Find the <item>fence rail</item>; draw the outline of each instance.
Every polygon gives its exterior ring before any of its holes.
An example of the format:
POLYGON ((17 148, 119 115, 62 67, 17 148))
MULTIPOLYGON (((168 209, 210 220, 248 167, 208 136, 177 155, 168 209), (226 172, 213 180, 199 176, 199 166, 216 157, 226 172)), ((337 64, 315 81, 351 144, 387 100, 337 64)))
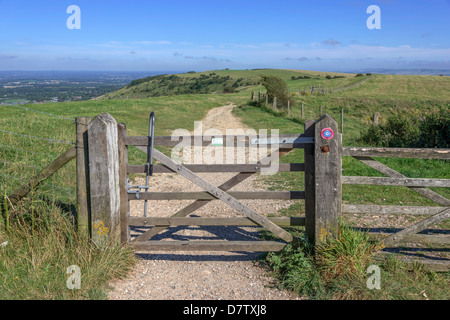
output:
MULTIPOLYGON (((450 236, 447 234, 443 235, 429 234, 420 234, 420 232, 431 226, 435 225, 450 218, 450 200, 432 190, 426 187, 439 187, 446 188, 450 187, 450 179, 441 179, 409 178, 381 163, 372 158, 373 157, 433 159, 450 160, 450 149, 399 148, 389 148, 343 147, 343 156, 351 156, 388 177, 368 177, 342 176, 342 184, 371 185, 405 186, 440 205, 440 207, 418 206, 398 206, 360 205, 344 204, 342 210, 344 213, 373 214, 380 215, 393 214, 416 215, 424 215, 428 216, 426 219, 422 220, 394 233, 370 233, 379 238, 385 246, 395 246, 403 242, 407 242, 416 241, 424 243, 439 244, 450 244, 450 236)), ((450 269, 450 262, 443 260, 438 265, 436 262, 420 261, 427 264, 432 268, 438 270, 446 270, 450 269)))
MULTIPOLYGON (((409 178, 373 158, 377 157, 435 159, 450 160, 450 149, 438 149, 342 147, 341 138, 336 121, 324 114, 318 121, 306 121, 304 134, 297 134, 263 137, 259 142, 278 147, 280 158, 296 148, 304 148, 304 163, 279 163, 279 172, 304 172, 305 191, 228 191, 233 187, 271 165, 266 160, 273 160, 268 156, 255 164, 199 164, 185 165, 175 162, 158 150, 154 150, 154 159, 160 162, 153 167, 153 173, 164 173, 177 172, 204 190, 197 192, 188 191, 178 192, 144 192, 134 193, 127 189, 127 178, 129 173, 149 173, 149 165, 129 165, 127 146, 134 146, 147 154, 149 143, 149 137, 127 137, 125 124, 117 124, 111 116, 104 114, 91 120, 85 116, 77 118, 76 143, 19 188, 8 196, 10 200, 17 201, 75 157, 77 161, 77 177, 78 221, 80 229, 87 229, 96 242, 102 240, 93 233, 93 226, 100 221, 104 221, 112 236, 116 235, 126 242, 130 242, 130 227, 153 227, 137 237, 133 242, 138 250, 241 250, 264 251, 279 250, 295 238, 280 226, 296 225, 305 226, 307 236, 316 244, 324 241, 323 235, 337 236, 337 219, 342 213, 388 215, 394 214, 423 215, 427 217, 395 233, 377 233, 385 245, 394 246, 404 241, 420 241, 445 244, 450 243, 448 234, 421 234, 423 230, 450 218, 450 200, 427 187, 450 188, 450 179, 424 178, 409 178), (169 244, 150 239, 167 227, 183 225, 231 225, 242 226, 257 225, 269 230, 284 241, 256 241, 252 244, 240 241, 217 241, 212 242, 194 241, 190 243, 174 241, 169 244), (405 186, 435 202, 439 206, 409 206, 342 204, 342 184, 405 186), (305 200, 305 217, 288 217, 270 218, 262 216, 239 201, 243 199, 305 200), (196 200, 170 217, 130 217, 127 203, 131 200, 196 200), (243 217, 225 218, 186 217, 212 200, 222 200, 242 213, 243 217), (385 175, 385 177, 342 176, 342 156, 350 156, 385 175), (199 176, 196 172, 236 172, 234 176, 217 187, 199 176), (325 127, 335 132, 335 139, 324 139, 320 134, 325 127)), ((249 147, 255 146, 261 137, 257 136, 235 136, 230 140, 224 139, 223 147, 239 145, 249 147)), ((195 146, 198 136, 172 138, 164 136, 154 138, 155 145, 174 146, 181 141, 186 141, 195 146)), ((201 146, 208 145, 212 142, 201 136, 201 146)))

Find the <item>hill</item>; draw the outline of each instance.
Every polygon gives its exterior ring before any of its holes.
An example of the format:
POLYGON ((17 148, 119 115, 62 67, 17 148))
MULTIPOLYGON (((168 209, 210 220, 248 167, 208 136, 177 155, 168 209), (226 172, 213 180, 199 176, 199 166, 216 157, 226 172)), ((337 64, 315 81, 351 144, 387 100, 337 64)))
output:
POLYGON ((356 81, 353 74, 316 72, 311 71, 270 69, 255 69, 251 70, 219 70, 199 72, 191 72, 180 74, 164 75, 152 76, 131 81, 130 84, 116 91, 107 94, 97 99, 128 99, 185 94, 232 93, 246 91, 259 86, 262 75, 273 75, 279 77, 288 82, 292 86, 299 86, 308 87, 312 85, 318 86, 336 87, 344 85, 349 85, 356 81), (327 75, 332 78, 331 80, 326 78, 327 75))
MULTIPOLYGON (((392 114, 420 118, 430 110, 450 110, 450 78, 436 76, 364 75, 292 70, 263 69, 259 70, 222 70, 151 77, 134 80, 128 85, 97 100, 19 106, 0 106, 0 192, 5 195, 27 181, 75 142, 75 117, 97 115, 108 111, 118 122, 126 122, 128 136, 147 135, 149 112, 156 111, 156 135, 170 135, 177 128, 193 130, 194 122, 203 119, 209 110, 232 102, 239 106, 232 111, 243 120, 244 124, 257 130, 277 128, 283 133, 302 133, 305 119, 318 119, 320 109, 340 120, 340 109, 344 108, 344 123, 343 142, 345 146, 361 146, 359 136, 370 127, 372 113, 379 112, 381 123, 392 114), (291 105, 290 113, 250 101, 252 91, 265 91, 259 83, 260 75, 277 75, 286 82, 295 103, 291 105), (226 86, 234 87, 235 93, 223 93, 226 86), (333 91, 311 90, 312 85, 316 88, 341 89, 333 91), (188 93, 181 94, 182 90, 193 90, 188 93), (195 82, 199 87, 190 88, 195 82)), ((18 258, 10 248, 16 249, 16 239, 7 251, 0 259, 10 266, 3 280, 5 289, 0 294, 0 298, 8 295, 11 290, 24 289, 19 297, 35 297, 44 287, 59 287, 66 280, 53 275, 64 275, 69 261, 44 243, 26 238, 20 251, 25 253, 18 258), (57 253, 51 264, 40 263, 36 266, 29 263, 29 256, 37 256, 39 261, 44 261, 36 252, 44 253, 45 259, 52 250, 57 253), (38 273, 46 275, 34 286, 22 286, 24 279, 32 283, 38 273)), ((76 178, 75 161, 71 161, 32 193, 28 206, 32 214, 26 216, 27 221, 40 221, 42 214, 40 203, 69 212, 76 200, 76 178)), ((371 298, 370 294, 380 294, 375 299, 408 299, 417 296, 418 287, 432 299, 448 298, 445 281, 438 277, 418 276, 416 272, 393 279, 390 273, 383 273, 388 288, 393 287, 395 292, 388 290, 366 291, 365 280, 360 294, 352 289, 350 297, 371 298), (417 285, 419 278, 425 280, 417 285)), ((343 203, 377 205, 433 206, 437 205, 406 187, 343 185, 343 203)), ((413 159, 377 159, 382 163, 408 177, 423 178, 450 178, 449 161, 413 159)), ((97 287, 98 273, 105 263, 118 274, 125 258, 111 254, 107 251, 93 251, 88 248, 89 256, 81 256, 85 261, 99 261, 99 269, 88 265, 83 272, 89 283, 97 287), (112 263, 103 259, 102 252, 113 258, 112 263), (115 262, 121 262, 117 268, 115 262)), ((280 172, 275 175, 261 178, 273 190, 304 190, 304 172, 280 172)), ((379 219, 376 215, 360 215, 365 227, 391 227, 416 221, 417 217, 379 219)), ((343 157, 343 175, 381 176, 377 171, 350 157, 343 157)), ((304 203, 299 202, 274 214, 290 216, 303 215, 304 203)), ((129 163, 136 165, 146 163, 146 155, 133 147, 129 147, 129 163)), ((303 161, 303 150, 297 149, 279 161, 295 163, 303 161)), ((70 294, 64 286, 61 292, 46 291, 45 297, 60 298, 70 294)), ((98 288, 84 287, 79 293, 83 298, 90 297, 89 292, 98 293, 98 288)), ((444 197, 450 198, 450 188, 431 188, 444 197)), ((439 252, 448 257, 448 246, 442 247, 433 246, 439 252)), ((448 220, 435 227, 449 230, 448 220)), ((430 254, 432 247, 414 247, 430 254)), ((7 240, 7 233, 0 233, 0 243, 7 240)), ((67 251, 71 258, 79 255, 78 251, 67 251)), ((28 214, 26 207, 18 207, 20 211, 28 214)), ((6 228, 0 224, 0 231, 6 228)))

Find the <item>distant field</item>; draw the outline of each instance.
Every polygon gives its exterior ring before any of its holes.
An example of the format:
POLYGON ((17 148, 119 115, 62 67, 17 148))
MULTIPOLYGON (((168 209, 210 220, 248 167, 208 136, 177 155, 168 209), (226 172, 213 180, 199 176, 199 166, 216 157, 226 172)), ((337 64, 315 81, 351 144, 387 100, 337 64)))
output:
POLYGON ((293 89, 305 88, 313 86, 331 88, 350 85, 362 79, 352 74, 302 71, 271 69, 255 69, 253 70, 217 70, 194 73, 185 73, 181 74, 151 77, 139 84, 125 87, 121 89, 98 98, 99 99, 115 99, 142 98, 155 96, 181 94, 214 93, 219 94, 224 92, 225 87, 232 87, 235 93, 242 93, 251 90, 261 90, 264 88, 258 84, 261 82, 261 76, 276 76, 281 78, 287 82, 289 87, 293 89), (326 79, 327 74, 332 77, 336 76, 344 78, 330 79, 326 79), (293 76, 296 80, 292 80, 293 76), (304 79, 298 79, 300 77, 304 79))
MULTIPOLYGON (((203 90, 212 92, 201 94, 168 94, 177 89, 175 82, 167 81, 161 88, 157 88, 159 83, 142 83, 130 88, 125 87, 98 100, 32 105, 26 105, 30 110, 8 106, 0 106, 0 193, 6 195, 26 181, 75 143, 75 124, 73 120, 78 116, 88 116, 92 118, 99 114, 108 112, 119 122, 126 123, 128 136, 147 135, 150 111, 154 111, 156 115, 156 135, 169 135, 177 128, 193 130, 195 121, 201 120, 210 109, 232 103, 237 105, 233 112, 247 125, 256 129, 279 129, 281 133, 302 133, 305 119, 319 119, 319 106, 339 122, 340 131, 340 110, 344 108, 344 122, 343 145, 348 146, 362 145, 359 136, 370 126, 372 113, 379 112, 381 122, 394 115, 405 115, 418 118, 425 112, 450 107, 450 77, 376 75, 354 88, 328 94, 300 94, 297 89, 310 86, 333 88, 350 86, 368 77, 357 77, 353 74, 340 74, 323 72, 265 69, 261 70, 219 70, 176 75, 181 79, 180 85, 192 84, 202 77, 203 90), (256 83, 261 75, 275 75, 284 79, 291 90, 294 101, 289 116, 286 111, 274 110, 269 106, 258 106, 250 102, 250 93, 265 89, 256 83), (213 76, 230 77, 223 81, 207 87, 207 83, 213 76), (223 93, 223 86, 231 86, 241 78, 233 93, 223 93), (341 75, 345 78, 325 79, 328 74, 332 77, 341 75), (301 119, 301 106, 303 102, 305 115, 301 119), (156 97, 149 97, 152 93, 167 94, 156 97), (296 79, 300 76, 310 76, 305 79, 296 79)), ((358 204, 435 206, 436 204, 405 187, 343 185, 343 204, 358 204)), ((41 211, 38 201, 58 206, 64 213, 76 200, 76 186, 75 161, 72 161, 29 195, 31 212, 40 218, 41 211)), ((23 268, 20 263, 14 268, 10 268, 0 286, 5 283, 16 292, 23 288, 25 298, 35 297, 35 292, 29 293, 23 284, 36 276, 36 260, 47 273, 35 287, 40 288, 53 281, 55 271, 47 267, 63 263, 59 254, 48 264, 41 264, 35 250, 26 240, 23 245, 24 250, 20 256, 28 268, 23 268)), ((409 177, 450 179, 450 167, 445 160, 391 159, 376 158, 380 162, 409 177)), ((282 172, 271 176, 260 176, 271 190, 304 190, 304 172, 282 172)), ((343 175, 383 176, 381 174, 351 157, 343 157, 343 175)), ((90 251, 91 256, 79 258, 90 262, 105 255, 113 257, 114 262, 107 270, 99 261, 98 274, 117 269, 127 259, 104 252, 90 251)), ((416 273, 407 273, 407 281, 400 282, 399 287, 406 288, 405 299, 423 294, 428 287, 417 287, 416 273)), ((285 216, 300 216, 304 214, 304 201, 298 201, 290 207, 270 214, 285 216)), ((129 159, 131 164, 143 164, 146 160, 145 154, 130 146, 129 159)), ((303 149, 296 149, 279 161, 283 162, 303 162, 303 149)), ((437 296, 446 298, 447 286, 438 277, 433 276, 437 296)), ((450 198, 450 188, 430 188, 445 197, 450 198)), ((364 226, 369 228, 380 217, 367 215, 364 226)), ((9 263, 19 261, 10 244, 8 258, 9 263)), ((100 278, 95 272, 86 280, 96 286, 95 281, 100 278)), ((450 224, 448 220, 432 227, 450 229, 450 224)), ((47 256, 47 245, 38 243, 36 247, 47 256)), ((426 254, 438 245, 429 245, 420 248, 426 254)), ((396 219, 387 218, 388 227, 396 227, 396 219)), ((406 221, 411 223, 423 217, 406 216, 406 221)), ((58 281, 66 276, 65 269, 60 268, 58 281)), ((54 295, 58 298, 71 294, 64 288, 63 295, 54 295)), ((447 255, 448 247, 443 247, 441 251, 447 255)), ((94 296, 99 292, 93 291, 87 296, 94 296)), ((429 297, 435 297, 428 291, 429 297)))
MULTIPOLYGON (((126 98, 115 99, 29 105, 30 109, 51 113, 73 119, 77 116, 94 116, 108 111, 117 121, 127 123, 128 135, 146 135, 148 131, 148 118, 151 111, 156 113, 156 135, 168 135, 177 128, 193 129, 194 121, 201 120, 209 109, 230 103, 244 107, 236 110, 237 115, 244 117, 253 127, 278 128, 283 132, 300 132, 304 129, 302 124, 305 119, 318 119, 319 106, 336 119, 340 119, 340 110, 344 107, 344 145, 360 145, 359 136, 370 124, 370 118, 374 112, 379 112, 381 122, 388 116, 398 114, 407 114, 419 118, 424 111, 450 107, 450 77, 433 76, 374 75, 367 81, 355 88, 324 95, 300 95, 295 89, 302 85, 308 85, 334 87, 347 86, 367 77, 357 77, 353 74, 339 74, 323 72, 264 69, 260 70, 218 70, 195 73, 178 74, 179 77, 200 77, 214 73, 221 77, 229 76, 234 82, 238 78, 256 80, 262 75, 274 75, 282 77, 293 91, 295 103, 291 108, 291 115, 281 114, 277 117, 271 116, 266 119, 266 113, 247 106, 252 91, 264 90, 260 85, 238 86, 236 92, 227 94, 221 93, 173 95, 138 99, 126 98), (346 78, 328 79, 323 78, 328 74, 331 76, 342 75, 346 78), (292 77, 310 75, 310 79, 292 80, 292 77), (301 103, 303 102, 305 115, 301 120, 301 103)), ((0 109, 0 129, 26 135, 73 142, 75 138, 75 127, 73 122, 3 105, 0 109)), ((42 140, 0 132, 0 144, 20 149, 57 155, 68 147, 64 144, 52 143, 42 140)), ((19 173, 22 179, 30 177, 33 171, 25 169, 26 162, 31 160, 34 169, 42 168, 51 159, 22 151, 14 153, 9 151, 14 161, 10 161, 7 151, 4 147, 1 151, 3 160, 17 163, 13 166, 9 163, 0 164, 11 172, 19 173)), ((134 153, 137 162, 143 159, 139 153, 134 153)), ((440 170, 440 174, 448 175, 447 171, 440 170)))

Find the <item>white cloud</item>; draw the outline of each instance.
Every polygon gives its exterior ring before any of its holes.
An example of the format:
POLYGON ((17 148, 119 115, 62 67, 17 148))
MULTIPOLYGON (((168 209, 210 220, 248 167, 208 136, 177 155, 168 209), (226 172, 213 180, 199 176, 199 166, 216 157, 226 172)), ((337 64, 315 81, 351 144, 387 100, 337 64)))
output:
POLYGON ((131 44, 144 45, 168 45, 173 43, 170 41, 161 40, 159 41, 149 41, 146 40, 142 41, 135 41, 131 42, 131 44))

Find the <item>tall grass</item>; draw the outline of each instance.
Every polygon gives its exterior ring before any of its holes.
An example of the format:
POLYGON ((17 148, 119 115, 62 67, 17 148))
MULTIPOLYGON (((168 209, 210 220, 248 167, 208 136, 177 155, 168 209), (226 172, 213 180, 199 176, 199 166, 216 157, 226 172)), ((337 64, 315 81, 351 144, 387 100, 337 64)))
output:
POLYGON ((279 252, 270 253, 266 256, 265 263, 270 272, 277 280, 278 288, 292 291, 308 299, 331 300, 408 300, 412 299, 427 300, 446 300, 450 297, 449 282, 449 273, 438 273, 426 270, 418 264, 411 267, 404 262, 392 258, 382 261, 374 259, 374 254, 380 247, 378 243, 370 240, 368 234, 352 229, 345 223, 341 221, 339 225, 339 234, 336 239, 332 238, 325 243, 315 247, 311 246, 306 240, 302 240, 297 246, 289 245, 279 252), (380 267, 380 289, 368 289, 367 280, 370 275, 366 272, 371 264, 380 267))
POLYGON ((6 206, 8 199, 4 194, 2 213, 0 220, 0 251, 0 300, 46 299, 44 300, 62 299, 107 299, 106 291, 108 282, 113 279, 123 277, 135 262, 135 256, 132 250, 122 247, 117 243, 108 243, 101 247, 96 246, 89 238, 76 231, 73 218, 65 213, 63 209, 54 203, 30 196, 14 206, 6 206), (79 267, 81 271, 81 289, 68 289, 67 284, 69 276, 67 269, 71 264, 79 267))

